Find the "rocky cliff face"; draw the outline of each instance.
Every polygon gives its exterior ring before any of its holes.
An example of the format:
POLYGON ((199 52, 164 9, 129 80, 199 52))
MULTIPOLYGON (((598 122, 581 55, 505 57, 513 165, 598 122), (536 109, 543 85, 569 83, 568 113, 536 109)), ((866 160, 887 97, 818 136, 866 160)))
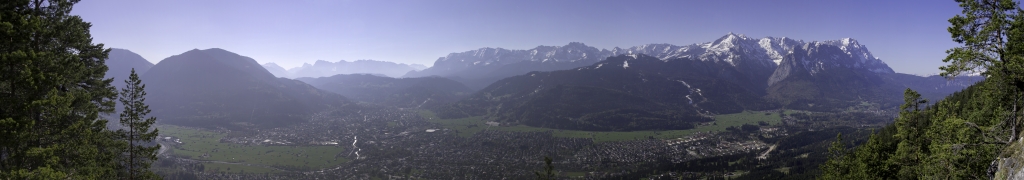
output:
POLYGON ((1005 179, 1010 180, 1024 180, 1024 137, 1008 146, 1005 152, 1009 152, 1010 155, 1004 158, 997 158, 992 163, 989 169, 989 178, 1001 180, 1005 179))

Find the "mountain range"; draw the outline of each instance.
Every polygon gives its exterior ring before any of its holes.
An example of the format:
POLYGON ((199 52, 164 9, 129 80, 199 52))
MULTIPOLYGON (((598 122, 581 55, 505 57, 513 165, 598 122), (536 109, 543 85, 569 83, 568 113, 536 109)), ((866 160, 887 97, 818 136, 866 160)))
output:
POLYGON ((852 39, 807 42, 782 38, 753 39, 731 33, 713 42, 681 46, 659 44, 609 50, 614 56, 586 67, 548 72, 533 72, 500 80, 459 102, 436 108, 442 118, 458 118, 484 115, 487 119, 506 123, 565 129, 595 130, 686 129, 686 124, 707 121, 701 117, 747 110, 760 110, 780 108, 819 111, 841 111, 856 105, 871 104, 883 109, 898 106, 902 101, 902 90, 911 88, 934 97, 942 97, 980 81, 981 77, 962 77, 954 81, 896 73, 878 58, 874 57, 865 46, 852 39), (615 117, 630 113, 629 117, 615 117))
MULTIPOLYGON (((714 41, 681 46, 668 44, 650 44, 626 48, 600 49, 576 42, 561 46, 541 46, 526 50, 511 50, 500 48, 484 48, 458 53, 452 53, 435 61, 434 65, 426 69, 407 73, 403 77, 441 76, 461 81, 471 88, 480 89, 500 79, 533 71, 547 71, 571 69, 577 67, 590 65, 611 56, 627 54, 644 54, 665 60, 679 58, 689 58, 704 61, 721 62, 732 66, 739 71, 747 72, 748 78, 767 78, 781 62, 784 56, 795 48, 810 43, 789 38, 768 37, 757 39, 730 33, 714 41)), ((812 42, 840 47, 847 55, 862 61, 856 64, 876 71, 893 73, 892 69, 879 59, 873 56, 865 47, 853 39, 846 38, 839 40, 812 42)))
MULTIPOLYGON (((130 75, 131 71, 134 69, 139 76, 145 73, 155 65, 152 63, 135 53, 125 49, 111 48, 105 63, 108 69, 103 78, 113 79, 110 85, 117 89, 116 92, 120 93, 120 89, 126 86, 125 81, 130 75)), ((119 120, 119 116, 124 106, 120 102, 115 99, 115 108, 113 113, 109 114, 100 114, 108 120, 107 126, 113 129, 121 128, 119 120)))
POLYGON ((424 65, 416 64, 406 64, 383 61, 369 60, 359 60, 350 62, 343 60, 336 62, 332 62, 321 60, 317 60, 313 64, 305 63, 301 66, 286 70, 282 67, 274 63, 268 63, 261 65, 271 73, 278 77, 294 78, 307 77, 327 77, 340 74, 373 74, 391 77, 399 77, 411 71, 420 70, 426 68, 424 65))
POLYGON ((111 48, 108 58, 105 62, 109 70, 105 73, 105 78, 114 78, 112 85, 117 88, 122 88, 125 86, 124 82, 130 74, 133 68, 139 76, 140 75, 146 72, 155 65, 141 56, 135 53, 125 49, 111 48))
POLYGON ((296 79, 307 83, 315 87, 342 95, 356 101, 380 105, 404 108, 430 108, 459 100, 474 92, 469 88, 456 81, 440 77, 402 78, 395 78, 366 74, 350 74, 348 75, 337 75, 329 77, 311 78, 306 77, 296 79))
POLYGON ((206 127, 278 127, 306 121, 311 113, 330 108, 345 110, 352 110, 355 104, 337 94, 321 90, 297 80, 276 77, 250 58, 221 49, 192 50, 166 58, 154 66, 141 77, 147 88, 147 102, 152 110, 152 116, 157 117, 162 123, 206 127))
POLYGON ((918 90, 925 98, 938 99, 980 81, 982 77, 961 77, 951 80, 936 76, 926 77, 897 73, 855 40, 849 38, 825 41, 807 41, 770 37, 757 39, 730 33, 714 41, 688 45, 652 44, 627 48, 599 49, 575 42, 562 46, 541 46, 528 50, 509 50, 501 48, 487 48, 452 54, 438 59, 433 66, 419 71, 408 71, 401 79, 382 74, 332 74, 376 64, 380 67, 398 67, 392 75, 413 66, 379 61, 332 62, 322 61, 287 71, 273 63, 259 65, 255 60, 220 49, 193 50, 167 58, 147 70, 147 61, 127 50, 112 49, 108 75, 117 79, 127 66, 137 68, 147 86, 154 115, 169 124, 228 127, 249 126, 276 127, 304 121, 310 113, 330 108, 342 109, 342 113, 360 108, 356 102, 403 108, 421 108, 434 110, 442 119, 478 116, 505 124, 581 130, 620 131, 693 128, 696 123, 713 121, 713 115, 733 113, 749 110, 790 109, 820 111, 841 111, 849 107, 868 104, 883 109, 899 106, 904 88, 918 90), (279 78, 273 73, 321 73, 324 77, 279 78))
POLYGON ((431 67, 418 71, 407 72, 403 77, 417 77, 438 76, 450 78, 461 82, 474 89, 479 89, 503 78, 522 74, 532 71, 548 71, 568 69, 592 64, 612 55, 611 51, 598 49, 578 42, 574 42, 563 46, 540 46, 527 50, 512 50, 501 48, 482 48, 475 50, 458 53, 452 53, 447 56, 438 58, 431 67))
POLYGON ((715 77, 724 70, 708 68, 716 63, 707 64, 702 61, 683 60, 663 61, 655 57, 641 54, 613 56, 592 65, 575 69, 547 72, 533 72, 500 80, 464 100, 437 108, 438 115, 443 118, 459 118, 473 116, 487 116, 490 120, 513 124, 564 129, 625 131, 659 129, 663 130, 692 128, 694 123, 713 121, 710 115, 740 112, 745 109, 754 110, 773 109, 777 106, 761 98, 759 94, 740 85, 715 77))

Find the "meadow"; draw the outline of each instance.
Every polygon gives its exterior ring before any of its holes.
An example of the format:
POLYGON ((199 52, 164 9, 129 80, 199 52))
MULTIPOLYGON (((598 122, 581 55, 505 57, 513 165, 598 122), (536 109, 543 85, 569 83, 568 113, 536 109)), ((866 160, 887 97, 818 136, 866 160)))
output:
MULTIPOLYGON (((716 132, 725 131, 729 127, 738 127, 745 124, 757 125, 761 120, 773 126, 781 123, 781 118, 778 114, 753 111, 747 111, 739 113, 718 115, 715 116, 715 121, 709 125, 698 125, 695 129, 679 130, 649 131, 612 132, 602 131, 591 131, 563 130, 547 128, 533 127, 521 125, 511 126, 488 126, 482 116, 454 119, 440 119, 432 112, 423 110, 418 113, 430 122, 437 123, 445 127, 456 131, 459 137, 470 137, 476 133, 485 130, 493 130, 517 132, 539 132, 550 131, 556 137, 591 138, 596 142, 605 142, 624 141, 653 138, 662 139, 667 139, 684 137, 696 132, 716 132)), ((782 113, 792 113, 793 111, 786 110, 782 113)))
POLYGON ((277 173, 282 171, 274 169, 262 167, 235 164, 215 163, 211 163, 202 163, 204 168, 203 171, 210 173, 217 173, 221 172, 228 173, 277 173))
POLYGON ((218 165, 207 166, 207 171, 214 169, 226 170, 231 167, 230 172, 266 172, 275 170, 259 167, 264 166, 295 170, 313 170, 334 167, 349 161, 344 157, 348 152, 344 146, 277 146, 247 145, 231 143, 223 143, 219 141, 227 134, 217 132, 187 128, 176 126, 162 125, 158 126, 161 136, 170 136, 179 138, 182 144, 172 146, 168 153, 176 156, 205 161, 216 161, 240 164, 206 163, 218 165), (241 167, 247 165, 251 168, 241 167))

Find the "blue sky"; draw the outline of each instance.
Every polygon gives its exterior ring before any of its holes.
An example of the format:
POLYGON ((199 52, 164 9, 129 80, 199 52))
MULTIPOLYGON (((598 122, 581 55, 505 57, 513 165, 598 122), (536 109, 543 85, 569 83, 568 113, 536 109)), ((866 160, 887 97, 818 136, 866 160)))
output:
POLYGON ((856 39, 898 72, 923 75, 936 74, 947 49, 957 46, 946 31, 949 18, 961 12, 954 0, 905 0, 895 1, 873 0, 826 1, 816 0, 749 0, 680 1, 522 0, 507 1, 391 0, 342 1, 326 0, 213 0, 133 1, 87 0, 76 5, 74 13, 93 23, 91 31, 95 43, 103 43, 110 47, 128 49, 155 63, 167 57, 193 49, 221 48, 253 58, 261 63, 273 62, 287 68, 320 60, 328 61, 370 59, 403 63, 416 63, 431 66, 437 58, 453 52, 460 52, 486 47, 500 47, 510 49, 527 49, 542 45, 564 45, 570 42, 580 42, 599 48, 627 47, 652 43, 688 44, 712 41, 730 32, 757 38, 772 36, 807 40, 829 40, 849 37, 856 39))

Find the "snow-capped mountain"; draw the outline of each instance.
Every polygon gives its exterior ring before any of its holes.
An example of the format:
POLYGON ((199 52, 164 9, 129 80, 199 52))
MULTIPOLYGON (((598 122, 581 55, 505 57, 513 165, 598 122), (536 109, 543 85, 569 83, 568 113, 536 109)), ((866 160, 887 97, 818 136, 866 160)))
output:
POLYGON ((423 69, 424 65, 414 64, 408 64, 371 60, 359 60, 350 62, 343 60, 336 62, 332 62, 321 60, 317 60, 313 64, 305 63, 301 66, 285 70, 279 66, 273 63, 262 64, 266 69, 278 77, 294 78, 305 77, 327 77, 340 74, 372 74, 393 77, 398 77, 410 71, 423 69))
POLYGON ((277 77, 289 77, 290 75, 287 70, 280 66, 275 63, 266 63, 261 65, 262 66, 268 71, 277 77))
POLYGON ((501 48, 484 48, 458 53, 452 53, 447 56, 438 58, 432 67, 419 71, 410 72, 403 77, 442 76, 460 80, 472 88, 478 89, 500 79, 533 71, 547 71, 569 69, 589 65, 612 55, 611 51, 598 49, 578 42, 574 42, 563 46, 539 46, 535 48, 524 50, 512 50, 501 48))
POLYGON ((668 61, 679 59, 697 60, 729 67, 741 72, 748 78, 760 82, 757 88, 767 87, 767 79, 775 70, 786 55, 792 53, 795 48, 815 46, 820 47, 826 46, 838 49, 835 55, 835 62, 825 63, 825 61, 803 62, 813 74, 832 68, 839 67, 869 70, 878 73, 893 73, 892 69, 878 58, 873 56, 865 46, 850 38, 836 40, 807 42, 784 37, 751 38, 741 34, 729 33, 713 41, 688 45, 652 44, 622 48, 616 47, 610 50, 600 49, 576 42, 561 46, 541 46, 526 50, 512 50, 500 48, 482 48, 475 50, 451 54, 437 59, 432 67, 419 71, 410 72, 403 77, 441 76, 459 80, 473 88, 481 88, 500 79, 533 71, 548 71, 570 69, 583 66, 587 66, 614 55, 644 54, 668 61))
POLYGON ((858 50, 850 47, 864 48, 849 41, 843 46, 837 46, 828 43, 842 43, 840 40, 830 42, 810 42, 796 48, 785 56, 768 80, 767 97, 782 103, 786 108, 809 109, 820 108, 820 104, 833 104, 832 107, 840 107, 853 104, 859 101, 877 102, 885 106, 899 104, 899 91, 908 88, 903 85, 903 81, 895 81, 894 76, 898 75, 882 62, 865 51, 859 51, 861 55, 856 55, 858 50))
POLYGON ((829 45, 839 47, 840 50, 854 60, 853 64, 850 64, 846 67, 861 68, 865 68, 873 72, 880 73, 895 73, 890 67, 880 59, 872 55, 870 51, 867 50, 866 46, 860 44, 857 40, 850 38, 845 38, 838 40, 832 40, 810 43, 804 46, 810 46, 812 43, 815 46, 829 45))
POLYGON ((789 76, 797 71, 812 76, 817 76, 822 73, 839 70, 867 71, 880 74, 891 74, 895 73, 889 66, 870 53, 865 46, 861 45, 855 40, 849 38, 845 38, 840 40, 822 41, 818 41, 806 43, 788 52, 788 60, 793 62, 779 64, 779 66, 769 81, 769 85, 773 84, 789 76), (785 66, 799 66, 798 68, 785 66))
POLYGON ((606 50, 602 50, 577 42, 573 42, 563 46, 539 46, 535 48, 526 50, 512 50, 501 48, 482 48, 475 50, 458 53, 452 53, 445 57, 440 58, 435 62, 435 66, 451 69, 460 66, 497 66, 517 63, 525 61, 529 62, 556 63, 575 62, 587 60, 589 57, 603 58, 612 55, 606 50))
POLYGON ((739 35, 730 33, 714 41, 710 42, 680 46, 665 44, 652 44, 632 47, 625 49, 615 48, 612 50, 615 55, 628 54, 647 54, 665 60, 683 58, 726 63, 734 66, 743 63, 748 63, 766 67, 774 67, 776 63, 772 63, 772 58, 769 54, 767 49, 761 46, 759 39, 750 38, 744 35, 739 35))
MULTIPOLYGON (((807 49, 813 46, 817 48, 824 46, 833 46, 842 51, 832 58, 836 60, 840 58, 854 60, 847 62, 834 62, 848 68, 867 69, 877 73, 894 73, 894 71, 878 58, 873 56, 867 48, 856 40, 851 38, 845 38, 838 40, 816 41, 806 42, 785 37, 767 37, 758 39, 750 38, 744 35, 730 33, 714 41, 682 46, 666 44, 652 44, 632 47, 625 49, 616 48, 611 51, 617 55, 621 54, 640 53, 657 57, 664 60, 669 60, 679 58, 687 58, 706 61, 723 62, 736 66, 744 63, 767 68, 775 68, 787 54, 792 53, 794 48, 803 47, 807 49)), ((814 63, 806 63, 810 71, 814 63)), ((826 67, 822 65, 819 70, 826 67)))
POLYGON ((794 48, 805 43, 801 40, 795 40, 790 38, 784 37, 766 37, 758 40, 758 44, 764 49, 765 49, 767 54, 775 64, 780 64, 784 56, 790 52, 792 52, 794 48))

